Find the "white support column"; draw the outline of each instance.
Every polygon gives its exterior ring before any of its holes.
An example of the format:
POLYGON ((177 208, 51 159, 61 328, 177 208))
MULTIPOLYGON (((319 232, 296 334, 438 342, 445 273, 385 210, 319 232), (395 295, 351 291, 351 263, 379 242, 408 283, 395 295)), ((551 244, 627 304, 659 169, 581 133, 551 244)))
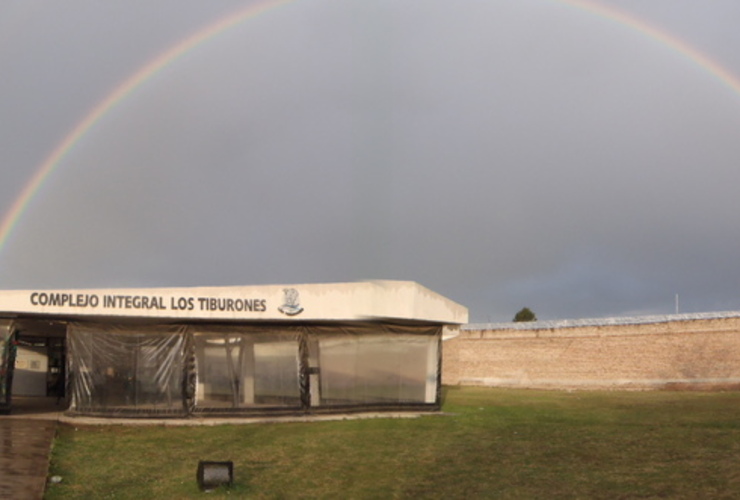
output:
POLYGON ((242 384, 243 404, 253 405, 255 401, 255 380, 254 382, 255 370, 254 343, 250 342, 243 338, 243 344, 242 349, 244 349, 243 355, 242 372, 241 382, 242 384))
POLYGON ((437 335, 430 337, 427 349, 427 372, 425 396, 425 403, 435 403, 437 396, 438 373, 439 365, 439 354, 438 350, 439 344, 437 335))

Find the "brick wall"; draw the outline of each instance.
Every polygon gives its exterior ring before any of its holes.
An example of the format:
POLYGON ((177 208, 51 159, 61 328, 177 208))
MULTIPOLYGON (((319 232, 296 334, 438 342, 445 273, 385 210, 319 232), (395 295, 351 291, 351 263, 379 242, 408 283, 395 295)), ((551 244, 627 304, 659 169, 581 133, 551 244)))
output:
POLYGON ((460 330, 459 336, 443 341, 443 383, 453 385, 486 385, 512 387, 566 389, 627 388, 639 389, 668 387, 681 388, 705 388, 740 387, 740 317, 671 321, 645 324, 519 329, 507 328, 468 330, 460 330))

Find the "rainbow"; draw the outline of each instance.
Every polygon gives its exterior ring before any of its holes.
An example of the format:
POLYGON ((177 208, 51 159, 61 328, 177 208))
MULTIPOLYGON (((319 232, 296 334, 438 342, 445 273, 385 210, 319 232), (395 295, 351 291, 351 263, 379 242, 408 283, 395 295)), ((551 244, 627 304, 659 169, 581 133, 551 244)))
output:
MULTIPOLYGON (((3 250, 9 238, 29 204, 50 174, 52 174, 61 161, 85 135, 93 127, 109 112, 157 73, 174 63, 191 50, 232 28, 263 13, 297 0, 267 0, 239 10, 202 29, 171 47, 143 66, 119 85, 100 102, 96 104, 50 153, 38 168, 14 201, 0 223, 0 254, 3 250)), ((740 80, 729 71, 702 53, 683 41, 639 19, 613 7, 601 5, 589 0, 547 0, 589 13, 627 27, 645 36, 678 52, 702 70, 715 77, 735 93, 740 95, 740 80)))
POLYGON ((54 171, 60 162, 98 121, 141 86, 160 71, 174 63, 191 50, 224 32, 267 11, 296 0, 267 0, 237 11, 221 19, 174 45, 143 66, 119 85, 99 103, 95 105, 49 154, 17 197, 0 224, 0 253, 4 249, 8 239, 31 201, 47 179, 54 171))
POLYGON ((713 76, 735 93, 740 95, 740 79, 718 63, 687 43, 661 30, 634 16, 610 6, 605 6, 589 0, 553 0, 559 3, 585 11, 618 24, 626 26, 676 51, 704 71, 713 76))

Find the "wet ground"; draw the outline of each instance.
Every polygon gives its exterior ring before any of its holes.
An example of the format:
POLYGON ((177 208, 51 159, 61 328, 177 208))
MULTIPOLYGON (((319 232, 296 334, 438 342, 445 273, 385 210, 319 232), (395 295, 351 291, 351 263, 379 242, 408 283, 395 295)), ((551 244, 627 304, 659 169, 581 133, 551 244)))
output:
POLYGON ((56 398, 18 398, 13 401, 13 410, 10 415, 0 416, 0 499, 37 500, 42 498, 45 490, 48 472, 51 447, 55 434, 61 407, 56 405, 56 398))

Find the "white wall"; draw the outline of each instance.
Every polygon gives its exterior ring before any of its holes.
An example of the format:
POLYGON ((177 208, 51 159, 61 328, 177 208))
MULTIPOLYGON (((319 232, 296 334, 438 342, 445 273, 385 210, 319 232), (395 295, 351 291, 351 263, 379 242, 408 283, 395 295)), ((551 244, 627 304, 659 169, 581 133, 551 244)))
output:
POLYGON ((19 346, 17 351, 13 381, 12 394, 15 396, 46 396, 46 381, 48 366, 48 358, 46 352, 46 347, 40 348, 35 348, 19 346))

